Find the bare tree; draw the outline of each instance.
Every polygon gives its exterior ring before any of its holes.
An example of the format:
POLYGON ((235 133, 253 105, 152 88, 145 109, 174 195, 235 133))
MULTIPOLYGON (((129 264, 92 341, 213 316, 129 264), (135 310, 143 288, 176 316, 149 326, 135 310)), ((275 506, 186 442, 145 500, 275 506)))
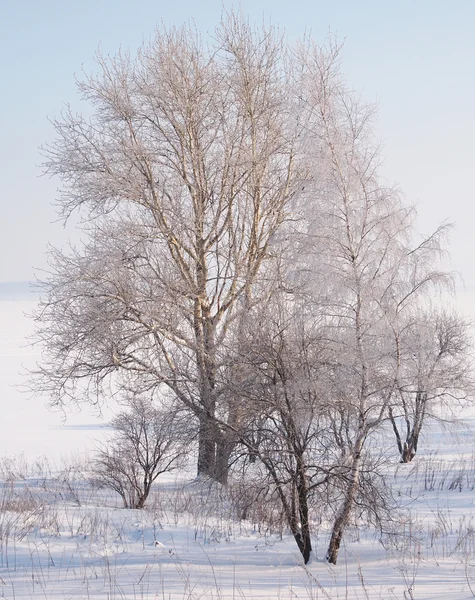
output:
POLYGON ((44 300, 37 318, 38 336, 45 351, 34 387, 50 394, 53 403, 60 404, 68 399, 98 401, 109 384, 119 389, 125 385, 137 390, 165 386, 195 415, 200 425, 198 472, 224 480, 227 469, 215 466, 225 440, 214 418, 222 396, 220 376, 227 336, 238 314, 258 299, 258 281, 265 281, 271 256, 269 243, 285 218, 297 177, 295 158, 300 126, 291 114, 282 38, 274 29, 253 29, 243 18, 230 14, 218 27, 213 45, 207 47, 193 28, 160 29, 151 43, 141 48, 135 60, 120 54, 111 60, 98 56, 100 75, 84 78, 78 85, 82 98, 94 107, 91 119, 67 110, 54 124, 58 138, 46 151, 46 172, 63 180, 58 212, 65 218, 80 209, 89 241, 79 250, 51 252, 51 271, 43 286, 44 300))
POLYGON ((245 418, 240 420, 241 428, 237 433, 240 444, 246 448, 248 461, 252 464, 258 462, 263 468, 262 483, 274 492, 280 502, 285 520, 294 537, 305 563, 309 561, 312 549, 311 539, 310 502, 315 489, 326 484, 332 468, 332 456, 327 441, 327 422, 320 392, 327 359, 326 344, 319 336, 318 315, 316 321, 303 319, 298 306, 292 298, 277 296, 248 321, 249 328, 247 345, 240 348, 245 351, 246 381, 240 380, 240 396, 245 418))
MULTIPOLYGON (((240 429, 232 431, 240 443, 236 448, 238 472, 233 468, 233 478, 242 473, 245 479, 257 469, 262 486, 280 503, 282 514, 306 563, 310 560, 312 548, 312 523, 332 516, 332 506, 346 498, 351 477, 354 446, 358 415, 345 388, 349 382, 348 370, 352 365, 342 363, 340 344, 329 326, 326 309, 309 304, 310 299, 300 287, 291 291, 278 290, 267 303, 254 310, 247 320, 247 345, 241 345, 241 377, 238 381, 241 411, 240 429)), ((376 523, 387 511, 387 496, 373 456, 362 456, 354 502, 359 504, 359 512, 376 523)))
POLYGON ((401 366, 397 393, 389 408, 389 414, 402 462, 406 463, 412 461, 417 452, 420 435, 426 420, 444 417, 443 410, 453 411, 455 404, 464 404, 473 397, 473 384, 471 373, 470 347, 467 323, 454 312, 432 311, 418 316, 417 320, 412 318, 403 329, 400 338, 401 366))
POLYGON ((379 174, 380 150, 374 142, 371 124, 374 108, 364 104, 346 89, 338 73, 339 48, 335 47, 330 55, 319 48, 303 47, 301 61, 307 66, 300 90, 304 102, 314 107, 313 118, 308 133, 308 144, 320 159, 298 202, 303 219, 296 233, 300 243, 301 252, 296 279, 312 278, 307 287, 310 302, 322 316, 323 334, 333 349, 334 363, 329 391, 333 396, 337 438, 344 454, 340 503, 335 515, 327 555, 328 562, 336 563, 342 538, 360 492, 366 441, 370 433, 380 426, 397 394, 402 360, 400 335, 404 317, 410 313, 417 322, 427 293, 446 283, 449 277, 437 266, 445 231, 443 227, 414 247, 414 211, 402 203, 397 190, 382 185, 379 174), (314 199, 311 211, 301 202, 305 197, 314 199))
POLYGON ((118 414, 112 421, 110 425, 113 431, 111 438, 99 449, 93 462, 94 482, 102 487, 113 489, 121 496, 125 508, 142 509, 148 497, 152 486, 159 475, 177 468, 183 461, 185 450, 178 437, 173 417, 170 413, 164 413, 154 408, 150 400, 134 398, 128 401, 129 409, 118 414))
POLYGON ((172 394, 199 424, 198 472, 226 483, 230 456, 237 443, 264 465, 305 561, 311 556, 309 500, 316 489, 338 476, 338 500, 327 557, 334 564, 357 498, 362 496, 367 436, 380 425, 401 394, 404 334, 409 315, 418 323, 426 292, 445 282, 448 276, 436 267, 445 228, 413 247, 414 210, 404 205, 395 189, 381 185, 379 170, 380 152, 372 137, 373 107, 364 104, 345 87, 339 72, 339 47, 331 41, 324 50, 307 40, 291 51, 273 28, 256 29, 238 15, 226 15, 208 47, 193 29, 163 30, 132 59, 123 55, 110 59, 99 58, 100 74, 79 82, 80 94, 94 108, 90 120, 69 110, 55 124, 57 139, 47 151, 46 172, 62 179, 59 213, 64 217, 81 210, 87 240, 82 248, 51 252, 51 272, 43 283, 44 299, 37 316, 38 338, 44 351, 34 385, 57 405, 69 400, 97 402, 107 393, 172 394))

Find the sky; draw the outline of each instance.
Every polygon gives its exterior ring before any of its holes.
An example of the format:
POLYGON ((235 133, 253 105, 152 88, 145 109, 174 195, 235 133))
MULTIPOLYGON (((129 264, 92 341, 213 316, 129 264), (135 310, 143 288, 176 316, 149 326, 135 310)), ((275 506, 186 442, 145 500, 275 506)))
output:
POLYGON ((58 182, 41 176, 39 147, 53 139, 53 129, 48 119, 57 116, 67 103, 79 108, 74 77, 95 70, 94 55, 99 47, 103 53, 113 55, 121 48, 134 52, 161 22, 168 27, 192 20, 203 33, 212 32, 224 8, 239 8, 254 21, 265 19, 283 28, 291 41, 307 33, 322 44, 330 31, 344 44, 342 70, 350 86, 367 100, 380 106, 375 135, 383 142, 384 178, 400 187, 407 201, 418 205, 420 232, 429 233, 443 220, 456 223, 451 242, 452 268, 462 274, 465 284, 460 297, 467 313, 475 313, 474 255, 475 177, 475 6, 474 0, 392 0, 296 0, 292 2, 277 0, 230 1, 152 0, 26 0, 2 4, 0 27, 0 79, 3 88, 0 97, 0 178, 1 182, 0 257, 0 282, 27 280, 46 267, 47 243, 59 246, 78 238, 73 225, 63 228, 53 208, 58 182))

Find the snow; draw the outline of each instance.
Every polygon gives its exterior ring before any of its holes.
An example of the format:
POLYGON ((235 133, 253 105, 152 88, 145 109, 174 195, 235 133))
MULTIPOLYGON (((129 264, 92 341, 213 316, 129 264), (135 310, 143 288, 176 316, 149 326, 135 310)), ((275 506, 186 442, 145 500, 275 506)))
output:
POLYGON ((3 299, 11 297, 0 293, 0 400, 1 404, 0 435, 0 454, 22 455, 30 461, 39 455, 55 457, 72 453, 83 452, 86 447, 92 448, 92 442, 101 437, 101 428, 104 424, 104 417, 89 407, 72 407, 67 411, 51 411, 46 408, 47 398, 32 397, 27 388, 27 371, 34 368, 40 356, 38 349, 32 346, 31 342, 34 326, 32 319, 27 318, 36 308, 37 300, 17 300, 3 299))
POLYGON ((400 507, 394 514, 392 531, 383 532, 356 523, 348 530, 336 567, 323 561, 329 532, 325 523, 313 528, 313 561, 305 568, 292 536, 285 532, 265 531, 256 523, 237 519, 226 492, 194 478, 192 466, 178 475, 170 474, 161 478, 148 507, 142 511, 124 510, 115 495, 92 489, 80 471, 71 467, 71 455, 84 455, 103 434, 107 415, 99 416, 86 407, 66 414, 46 410, 46 398, 31 398, 20 390, 26 379, 19 373, 33 367, 40 355, 26 340, 33 330, 32 322, 24 316, 35 308, 35 299, 0 300, 0 394, 2 413, 0 424, 0 472, 16 468, 15 479, 0 486, 0 597, 11 599, 70 599, 190 600, 207 599, 238 600, 373 599, 462 600, 475 597, 475 481, 474 426, 471 418, 453 436, 436 424, 425 437, 421 453, 410 466, 390 462, 386 475, 400 507))

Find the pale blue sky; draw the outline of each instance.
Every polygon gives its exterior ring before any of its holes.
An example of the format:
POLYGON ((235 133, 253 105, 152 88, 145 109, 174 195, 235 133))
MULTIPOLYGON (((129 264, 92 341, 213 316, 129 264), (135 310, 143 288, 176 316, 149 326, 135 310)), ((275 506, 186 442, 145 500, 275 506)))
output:
MULTIPOLYGON (((308 30, 322 43, 330 29, 344 42, 343 69, 350 84, 366 98, 379 104, 377 134, 384 142, 385 174, 391 182, 398 182, 410 202, 419 203, 420 227, 427 232, 444 219, 457 222, 457 228, 452 241, 453 268, 462 271, 470 292, 475 290, 475 234, 473 230, 475 209, 475 0, 392 0, 337 0, 333 2, 316 0, 286 1, 255 0, 240 2, 243 12, 255 19, 267 18, 284 28, 292 40, 308 30)), ((2 143, 0 147, 1 209, 0 232, 0 281, 31 279, 33 268, 45 266, 45 246, 49 240, 56 244, 64 243, 69 234, 50 222, 56 217, 50 205, 55 195, 56 182, 38 177, 40 158, 38 146, 52 138, 52 129, 46 117, 57 115, 65 103, 77 104, 74 76, 83 66, 87 73, 94 68, 93 56, 99 44, 104 53, 115 53, 119 47, 135 50, 161 20, 167 25, 193 19, 200 30, 211 31, 219 19, 223 7, 237 6, 239 2, 212 0, 196 3, 189 0, 81 0, 20 0, 3 4, 0 22, 0 128, 2 143)))

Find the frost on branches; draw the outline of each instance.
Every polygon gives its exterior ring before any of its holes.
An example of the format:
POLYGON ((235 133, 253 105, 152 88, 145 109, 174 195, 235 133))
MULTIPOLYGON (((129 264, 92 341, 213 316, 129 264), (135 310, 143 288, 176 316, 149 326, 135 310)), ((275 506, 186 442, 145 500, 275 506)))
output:
POLYGON ((173 405, 189 413, 189 426, 183 432, 198 444, 197 473, 226 484, 230 476, 259 474, 260 480, 276 496, 306 563, 310 559, 312 506, 337 506, 327 559, 334 564, 355 503, 372 519, 387 506, 379 477, 368 476, 367 438, 390 417, 403 460, 403 423, 419 434, 421 397, 429 415, 435 398, 469 395, 469 378, 454 380, 444 377, 453 361, 464 375, 468 367, 466 348, 457 341, 467 327, 457 315, 442 315, 429 299, 451 281, 438 265, 447 227, 415 242, 413 209, 403 205, 396 190, 382 186, 378 173, 380 154, 371 134, 373 107, 363 104, 345 86, 339 71, 339 47, 331 40, 323 49, 307 38, 292 48, 275 28, 254 28, 239 15, 229 14, 220 23, 212 39, 205 42, 194 28, 162 29, 135 56, 98 57, 99 74, 79 81, 79 92, 92 114, 87 118, 68 109, 55 121, 56 139, 46 150, 45 172, 62 180, 58 208, 63 219, 80 212, 85 242, 80 248, 50 251, 50 272, 42 283, 44 297, 37 318, 37 336, 44 353, 33 381, 36 390, 50 394, 52 404, 105 401, 109 395, 152 398, 162 411, 173 405))

